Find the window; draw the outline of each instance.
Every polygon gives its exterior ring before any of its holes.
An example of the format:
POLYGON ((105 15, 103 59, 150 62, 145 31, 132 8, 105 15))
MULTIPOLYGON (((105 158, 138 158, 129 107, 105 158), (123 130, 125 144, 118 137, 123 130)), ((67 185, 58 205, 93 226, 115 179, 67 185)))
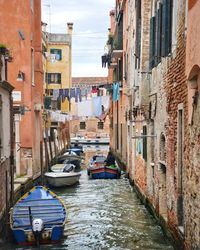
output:
POLYGON ((62 50, 60 49, 50 49, 50 54, 51 54, 55 55, 55 59, 58 61, 61 61, 62 59, 62 50))
POLYGON ((161 60, 161 57, 165 57, 169 55, 170 52, 171 54, 172 40, 172 27, 173 5, 173 0, 163 0, 160 4, 157 0, 155 3, 155 10, 150 20, 150 69, 151 69, 159 64, 161 60))
POLYGON ((143 152, 142 150, 143 158, 146 162, 147 160, 147 127, 145 126, 143 126, 143 152))
POLYGON ((80 122, 80 129, 81 129, 85 130, 86 128, 86 123, 84 122, 80 122))
POLYGON ((104 123, 102 122, 98 122, 98 129, 103 129, 104 127, 104 123))
POLYGON ((61 73, 47 73, 46 78, 47 76, 46 82, 49 84, 61 84, 61 73))
POLYGON ((135 51, 137 63, 134 65, 137 65, 138 69, 140 66, 140 58, 141 42, 141 25, 142 21, 141 16, 141 0, 136 0, 136 29, 136 33, 135 46, 136 50, 135 51))

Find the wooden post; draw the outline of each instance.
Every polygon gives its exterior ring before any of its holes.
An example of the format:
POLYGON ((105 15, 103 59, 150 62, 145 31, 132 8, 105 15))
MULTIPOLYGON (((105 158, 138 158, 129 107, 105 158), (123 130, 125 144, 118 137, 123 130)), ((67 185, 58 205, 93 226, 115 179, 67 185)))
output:
POLYGON ((50 152, 50 158, 52 162, 53 156, 52 147, 51 143, 51 139, 50 135, 48 135, 48 139, 50 152))
POLYGON ((45 171, 48 171, 49 161, 48 147, 47 144, 47 135, 45 130, 44 144, 45 148, 45 171))
POLYGON ((44 185, 44 176, 43 161, 43 143, 41 140, 40 145, 40 159, 41 171, 42 185, 44 185))

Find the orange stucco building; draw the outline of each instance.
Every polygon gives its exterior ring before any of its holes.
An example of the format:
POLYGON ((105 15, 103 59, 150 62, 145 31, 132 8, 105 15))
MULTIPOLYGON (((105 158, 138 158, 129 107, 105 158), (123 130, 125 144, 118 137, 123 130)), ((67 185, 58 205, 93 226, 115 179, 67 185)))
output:
POLYGON ((43 90, 42 86, 43 80, 42 62, 41 43, 41 0, 30 1, 24 0, 2 0, 0 4, 0 17, 1 21, 0 32, 0 43, 4 44, 10 51, 14 60, 8 64, 8 81, 16 88, 13 92, 13 98, 15 109, 19 111, 15 115, 15 149, 16 175, 28 175, 36 177, 40 174, 40 151, 42 140, 42 117, 41 112, 43 100, 43 90))

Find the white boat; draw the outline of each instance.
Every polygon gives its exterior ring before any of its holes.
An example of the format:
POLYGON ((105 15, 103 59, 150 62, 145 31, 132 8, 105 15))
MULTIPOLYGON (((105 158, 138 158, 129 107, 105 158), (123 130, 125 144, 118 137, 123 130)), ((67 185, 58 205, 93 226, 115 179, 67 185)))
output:
POLYGON ((76 167, 74 164, 68 163, 70 164, 56 164, 52 166, 51 167, 51 171, 53 172, 57 172, 55 173, 60 172, 64 172, 64 170, 66 167, 69 171, 66 172, 73 171, 74 171, 76 167))
POLYGON ((68 172, 70 173, 64 172, 47 172, 46 174, 45 172, 45 177, 46 177, 49 184, 50 185, 54 187, 58 187, 69 186, 73 185, 79 182, 79 181, 81 174, 80 172, 68 172))
POLYGON ((82 138, 78 137, 75 137, 71 138, 71 144, 109 144, 110 142, 110 138, 106 137, 107 138, 88 138, 80 137, 82 138))

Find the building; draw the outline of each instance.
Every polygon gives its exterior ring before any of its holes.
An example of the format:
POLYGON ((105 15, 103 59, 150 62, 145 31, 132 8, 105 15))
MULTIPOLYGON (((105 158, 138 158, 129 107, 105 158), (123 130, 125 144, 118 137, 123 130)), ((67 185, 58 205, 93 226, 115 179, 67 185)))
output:
MULTIPOLYGON (((86 117, 82 118, 73 116, 77 119, 70 120, 70 131, 71 137, 75 137, 82 136, 86 138, 109 138, 110 131, 109 127, 110 127, 109 117, 106 113, 102 118, 102 119, 94 117, 86 117)), ((80 90, 92 89, 92 87, 96 88, 100 91, 102 96, 104 96, 108 95, 106 90, 105 85, 108 85, 108 78, 106 77, 73 77, 72 80, 72 88, 80 88, 80 90)), ((71 109, 72 113, 76 104, 74 100, 71 100, 71 109)), ((93 94, 88 93, 88 99, 97 95, 97 93, 93 93, 93 94)))
POLYGON ((1 233, 6 222, 8 222, 9 209, 12 204, 13 200, 13 179, 14 175, 13 154, 13 128, 12 99, 12 95, 13 87, 6 81, 7 77, 6 69, 7 61, 7 55, 3 52, 0 46, 0 231, 1 233))
POLYGON ((185 143, 185 149, 187 152, 186 156, 184 157, 185 161, 184 166, 185 166, 184 171, 185 180, 183 184, 184 194, 184 207, 185 241, 186 249, 198 249, 200 245, 200 219, 199 215, 200 197, 199 191, 200 189, 200 169, 199 144, 200 146, 199 137, 199 119, 200 115, 199 96, 199 92, 200 84, 199 86, 200 68, 200 52, 199 48, 200 30, 199 24, 200 19, 199 15, 200 9, 200 1, 189 0, 188 3, 187 28, 186 53, 186 76, 187 80, 188 100, 188 117, 187 122, 188 126, 187 130, 189 134, 189 139, 185 143))
POLYGON ((53 95, 53 90, 59 90, 70 89, 72 85, 71 79, 72 57, 72 39, 73 23, 68 23, 67 25, 68 29, 66 34, 62 34, 48 33, 46 31, 46 25, 47 24, 43 23, 43 66, 45 71, 44 86, 46 97, 47 103, 50 99, 50 107, 46 107, 49 109, 58 109, 64 112, 68 112, 70 107, 69 106, 69 102, 66 98, 63 102, 58 103, 57 100, 52 99, 53 95))
POLYGON ((188 120, 198 119, 198 52, 190 48, 197 48, 198 32, 193 24, 198 21, 197 15, 199 6, 198 1, 189 1, 189 13, 186 1, 149 0, 123 1, 116 1, 116 11, 110 11, 111 27, 107 45, 109 45, 111 61, 109 67, 109 79, 114 86, 118 81, 120 95, 117 101, 113 99, 111 111, 111 147, 116 156, 125 168, 130 180, 135 186, 140 196, 153 212, 166 232, 169 232, 179 249, 183 248, 185 243, 189 249, 197 247, 199 243, 199 217, 196 212, 198 196, 197 192, 199 180, 197 167, 198 163, 198 146, 194 143, 198 141, 197 123, 192 123, 190 131, 188 120), (191 191, 196 199, 191 201, 191 191), (188 29, 186 37, 187 19, 188 17, 188 29), (195 226, 195 234, 190 233, 195 226), (187 44, 187 62, 186 59, 186 40, 187 44), (192 184, 188 188, 188 181, 192 184), (185 81, 187 76, 189 84, 185 81), (193 217, 189 217, 191 212, 193 217))
POLYGON ((13 62, 8 64, 8 81, 16 88, 13 92, 13 98, 15 113, 15 150, 16 176, 27 175, 36 178, 40 175, 41 157, 41 146, 43 138, 42 127, 42 118, 43 94, 43 81, 42 58, 41 35, 41 0, 29 1, 24 0, 20 1, 2 1, 1 3, 0 19, 2 20, 2 24, 0 28, 0 41, 11 51, 13 58, 13 62))

